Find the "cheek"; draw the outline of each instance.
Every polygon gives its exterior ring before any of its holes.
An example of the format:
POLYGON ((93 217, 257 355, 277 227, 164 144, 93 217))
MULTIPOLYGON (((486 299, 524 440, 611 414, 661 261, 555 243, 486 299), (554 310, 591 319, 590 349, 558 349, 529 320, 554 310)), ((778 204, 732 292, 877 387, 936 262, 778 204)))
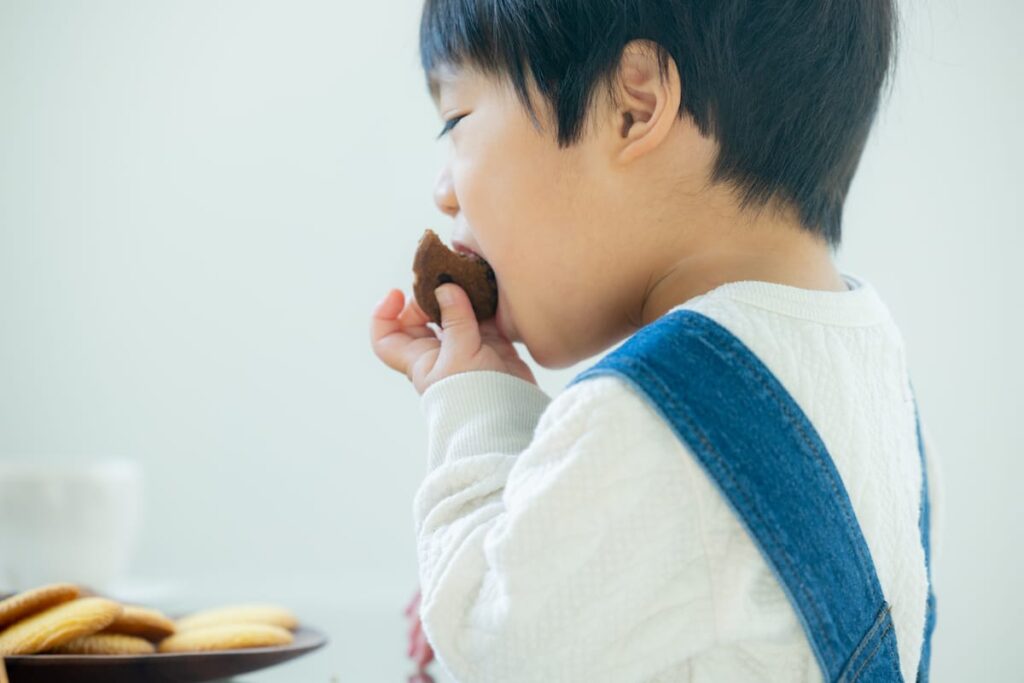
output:
POLYGON ((456 190, 466 223, 478 241, 485 255, 496 267, 521 265, 538 251, 559 253, 564 250, 566 241, 575 231, 575 223, 580 214, 573 210, 575 191, 571 184, 572 174, 566 172, 564 159, 544 146, 532 135, 496 140, 472 159, 462 162, 456 190))
POLYGON ((531 131, 507 135, 492 129, 489 133, 486 146, 464 147, 462 156, 452 167, 462 217, 498 276, 500 326, 523 342, 536 341, 538 331, 550 329, 547 321, 560 319, 575 287, 585 286, 586 255, 579 250, 587 243, 579 234, 590 218, 577 198, 583 196, 578 173, 573 166, 576 156, 531 131))
POLYGON ((479 240, 499 238, 511 226, 535 222, 543 207, 549 205, 551 189, 547 181, 547 170, 543 164, 532 162, 512 145, 496 144, 482 150, 474 158, 465 160, 461 168, 460 186, 456 187, 461 208, 470 227, 477 231, 479 240))
POLYGON ((538 297, 543 297, 545 282, 554 283, 551 270, 563 260, 562 248, 557 239, 557 221, 553 220, 551 190, 513 160, 505 160, 499 163, 481 163, 468 171, 465 181, 466 202, 462 205, 468 226, 496 274, 506 323, 529 324, 523 316, 534 313, 539 306, 538 297))

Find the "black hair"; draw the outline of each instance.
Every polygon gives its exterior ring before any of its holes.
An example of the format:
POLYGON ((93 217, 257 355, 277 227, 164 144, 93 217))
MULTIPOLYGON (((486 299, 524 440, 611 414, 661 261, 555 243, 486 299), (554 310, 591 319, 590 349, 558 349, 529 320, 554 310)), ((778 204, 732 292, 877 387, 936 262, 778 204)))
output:
POLYGON ((837 248, 841 238, 842 208, 878 107, 881 89, 893 64, 898 27, 893 0, 425 0, 420 27, 420 57, 432 91, 437 67, 470 65, 488 73, 510 78, 519 97, 536 122, 527 84, 532 80, 555 116, 559 146, 566 147, 579 140, 596 87, 611 87, 624 46, 634 38, 655 42, 663 75, 670 55, 679 69, 682 93, 679 116, 689 115, 702 135, 713 135, 719 146, 711 181, 731 183, 738 190, 742 206, 762 207, 777 199, 797 208, 802 226, 837 248))

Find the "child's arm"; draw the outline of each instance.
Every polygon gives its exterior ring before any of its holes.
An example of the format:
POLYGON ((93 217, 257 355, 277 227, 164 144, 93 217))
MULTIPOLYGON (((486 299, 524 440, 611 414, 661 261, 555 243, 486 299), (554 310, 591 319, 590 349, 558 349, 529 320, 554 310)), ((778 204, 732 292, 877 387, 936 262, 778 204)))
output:
POLYGON ((442 330, 439 340, 416 303, 390 293, 373 310, 370 335, 375 354, 391 368, 406 375, 420 393, 429 425, 428 473, 414 500, 421 592, 418 616, 437 657, 460 681, 647 680, 709 647, 716 638, 710 574, 701 533, 691 463, 679 440, 641 398, 603 377, 578 384, 551 400, 537 386, 531 372, 491 318, 478 324, 466 293, 454 283, 445 285, 454 297, 449 304, 441 300, 442 330))
POLYGON ((564 391, 553 402, 533 384, 503 373, 483 371, 457 374, 430 386, 421 399, 429 427, 428 472, 415 497, 414 508, 422 598, 419 618, 437 657, 459 681, 645 680, 709 644, 714 635, 707 564, 701 548, 696 510, 677 439, 666 430, 652 430, 648 411, 635 396, 607 389, 610 379, 591 380, 564 391))

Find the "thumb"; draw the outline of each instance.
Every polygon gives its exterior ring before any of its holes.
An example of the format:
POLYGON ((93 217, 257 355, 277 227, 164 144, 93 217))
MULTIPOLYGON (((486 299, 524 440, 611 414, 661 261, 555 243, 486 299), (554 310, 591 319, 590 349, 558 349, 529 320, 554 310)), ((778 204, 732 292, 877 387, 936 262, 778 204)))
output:
POLYGON ((441 315, 441 326, 445 333, 442 342, 442 355, 446 352, 459 354, 476 352, 481 343, 478 323, 468 296, 461 287, 453 283, 446 283, 435 289, 441 315))

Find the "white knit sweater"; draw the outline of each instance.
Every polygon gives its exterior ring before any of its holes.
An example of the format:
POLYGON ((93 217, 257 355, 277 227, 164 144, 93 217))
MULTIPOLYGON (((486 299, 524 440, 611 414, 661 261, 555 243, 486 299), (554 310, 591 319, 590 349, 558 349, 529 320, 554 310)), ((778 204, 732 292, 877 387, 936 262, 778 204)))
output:
MULTIPOLYGON (((713 481, 664 420, 624 381, 610 376, 587 379, 551 398, 535 385, 503 373, 481 371, 456 374, 433 385, 420 397, 429 432, 427 472, 414 500, 424 630, 441 666, 459 682, 588 681, 653 682, 822 681, 820 670, 796 615, 778 581, 713 481)), ((859 277, 843 275, 851 290, 830 293, 756 281, 731 282, 680 305, 712 318, 742 340, 780 380, 817 428, 842 478, 869 547, 885 597, 891 605, 904 680, 914 681, 923 638, 927 581, 918 525, 921 476, 904 348, 900 332, 874 288, 859 277)), ((921 418, 927 453, 934 565, 944 525, 942 474, 921 418)))

